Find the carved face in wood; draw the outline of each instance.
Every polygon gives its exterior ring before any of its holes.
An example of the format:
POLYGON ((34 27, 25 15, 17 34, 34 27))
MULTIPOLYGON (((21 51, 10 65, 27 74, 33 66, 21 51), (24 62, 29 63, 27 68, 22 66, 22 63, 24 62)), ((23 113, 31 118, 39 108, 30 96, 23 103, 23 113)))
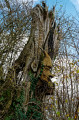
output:
POLYGON ((41 76, 41 80, 44 81, 49 82, 50 81, 50 77, 55 77, 53 76, 55 75, 51 74, 52 62, 50 57, 46 51, 44 51, 45 55, 43 62, 42 62, 44 66, 43 71, 41 76))
POLYGON ((52 73, 51 75, 50 68, 46 66, 45 68, 44 66, 43 72, 41 76, 41 80, 48 82, 50 81, 50 77, 54 77, 52 73))

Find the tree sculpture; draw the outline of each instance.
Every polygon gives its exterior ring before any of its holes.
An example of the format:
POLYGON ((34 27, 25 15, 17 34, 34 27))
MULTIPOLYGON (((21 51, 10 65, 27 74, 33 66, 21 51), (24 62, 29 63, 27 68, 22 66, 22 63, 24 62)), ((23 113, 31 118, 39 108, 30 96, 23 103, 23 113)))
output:
MULTIPOLYGON (((6 77, 6 83, 5 81, 2 87, 2 91, 6 85, 7 87, 8 93, 6 94, 9 94, 6 105, 3 106, 3 104, 0 105, 2 109, 1 116, 2 118, 6 119, 5 115, 4 115, 6 112, 7 116, 11 114, 11 115, 15 114, 11 111, 11 107, 14 109, 16 109, 14 106, 14 103, 17 104, 16 107, 21 102, 16 100, 19 98, 20 98, 22 88, 24 88, 24 96, 25 98, 23 102, 23 107, 26 113, 26 117, 24 117, 28 120, 35 119, 35 115, 39 117, 40 116, 37 112, 38 111, 42 111, 40 107, 38 107, 39 105, 36 106, 36 104, 39 100, 40 101, 42 102, 45 95, 53 94, 54 88, 55 87, 53 83, 51 82, 50 78, 51 77, 55 76, 51 74, 52 62, 52 58, 53 60, 56 56, 58 52, 59 45, 60 39, 59 40, 60 32, 58 26, 56 25, 55 18, 55 8, 54 6, 53 11, 48 12, 48 11, 47 7, 45 3, 43 3, 43 6, 37 5, 34 7, 31 13, 32 15, 32 19, 30 36, 28 41, 25 45, 20 55, 13 65, 11 69, 10 68, 6 77), (48 84, 50 82, 52 83, 52 87, 48 84), (34 107, 36 107, 37 111, 34 110, 34 107), (21 73, 22 75, 23 76, 19 77, 21 73)), ((18 119, 16 118, 20 119, 20 113, 17 114, 15 119, 12 116, 11 120, 18 119)), ((43 120, 44 118, 42 115, 41 118, 39 118, 39 120, 43 120)), ((0 94, 5 96, 7 96, 2 93, 0 94)), ((22 109, 20 109, 20 112, 22 112, 22 109)), ((19 109, 18 107, 16 108, 19 109)))

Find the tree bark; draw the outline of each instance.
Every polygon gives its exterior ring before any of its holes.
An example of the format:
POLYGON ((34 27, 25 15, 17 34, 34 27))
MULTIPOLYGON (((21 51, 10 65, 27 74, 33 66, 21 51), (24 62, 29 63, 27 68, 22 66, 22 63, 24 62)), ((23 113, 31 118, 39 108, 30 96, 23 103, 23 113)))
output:
MULTIPOLYGON (((10 69, 6 78, 9 81, 11 78, 11 82, 18 86, 21 85, 22 85, 23 81, 25 83, 24 87, 25 91, 25 100, 24 104, 26 112, 27 112, 27 107, 29 103, 30 98, 32 98, 34 93, 35 92, 35 98, 41 101, 42 101, 44 96, 46 95, 53 94, 54 86, 55 88, 54 83, 51 88, 48 84, 48 82, 51 82, 50 77, 53 77, 50 70, 52 66, 52 61, 56 56, 58 52, 59 44, 60 40, 59 37, 59 33, 58 28, 55 21, 55 8, 50 12, 49 13, 46 5, 44 6, 37 5, 37 6, 33 8, 32 13, 31 12, 32 16, 31 31, 29 39, 27 43, 21 53, 17 60, 15 62, 12 69, 10 69), (38 79, 39 80, 35 82, 35 91, 33 91, 29 90, 31 89, 31 84, 29 73, 31 72, 33 75, 35 81, 37 77, 38 79), (19 79, 18 77, 21 71, 22 73, 22 78, 19 79), (31 93, 30 95, 30 91, 31 91, 31 93)), ((13 93, 11 97, 10 106, 12 103, 12 101, 13 93)))

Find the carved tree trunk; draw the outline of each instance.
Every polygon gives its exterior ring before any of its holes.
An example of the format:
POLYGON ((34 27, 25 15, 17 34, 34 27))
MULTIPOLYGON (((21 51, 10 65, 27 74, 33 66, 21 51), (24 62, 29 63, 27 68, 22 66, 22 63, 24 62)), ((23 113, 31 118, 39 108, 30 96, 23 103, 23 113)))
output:
MULTIPOLYGON (((42 101, 44 96, 46 95, 53 94, 53 88, 49 86, 48 85, 49 80, 50 82, 50 77, 53 77, 50 70, 52 66, 52 62, 51 60, 55 58, 57 53, 58 53, 59 43, 59 33, 58 28, 56 24, 54 16, 55 16, 55 9, 54 7, 53 11, 49 12, 48 11, 47 7, 42 7, 39 5, 37 5, 37 6, 33 8, 32 15, 31 31, 29 39, 23 50, 17 60, 16 60, 12 70, 10 68, 10 71, 8 73, 7 80, 11 78, 13 81, 15 85, 22 84, 22 81, 25 82, 25 100, 24 105, 26 105, 27 106, 29 102, 29 99, 33 97, 33 94, 35 94, 35 98, 38 100, 42 101), (34 81, 36 85, 35 86, 35 91, 33 91, 29 90, 31 89, 31 84, 32 84, 30 80, 29 72, 33 74, 33 77, 38 78, 38 80, 38 81, 34 81), (23 75, 22 80, 18 78, 18 76, 20 73, 21 71, 23 75), (14 77, 11 76, 13 75, 14 77), (41 69, 42 67, 42 71, 41 69), (31 93, 29 92, 31 91, 31 93), (33 93, 34 92, 36 93, 33 93)), ((27 107, 25 107, 25 108, 27 112, 27 107)), ((11 102, 9 106, 11 105, 12 101, 9 102, 11 102)), ((33 79, 36 80, 37 80, 37 79, 33 79)), ((54 85, 53 86, 54 88, 54 85)))
POLYGON ((41 67, 40 64, 42 62, 41 59, 41 54, 45 52, 42 51, 45 50, 49 55, 51 59, 54 59, 55 58, 57 53, 58 53, 59 43, 59 38, 58 40, 59 33, 55 20, 54 16, 55 14, 55 10, 54 10, 55 8, 54 7, 53 11, 49 12, 48 11, 47 7, 44 8, 39 5, 37 5, 34 9, 33 7, 32 16, 32 24, 30 36, 28 42, 25 46, 19 57, 15 62, 16 76, 15 81, 17 78, 17 76, 20 71, 23 71, 24 77, 23 81, 27 82, 28 85, 29 79, 30 79, 28 73, 29 75, 29 71, 30 71, 35 75, 33 76, 37 76, 39 74, 40 68, 41 67))
POLYGON ((41 53, 44 52, 41 49, 45 50, 49 55, 51 58, 52 60, 55 57, 58 52, 59 44, 59 40, 58 38, 59 34, 58 29, 56 23, 54 19, 54 14, 53 12, 55 11, 50 12, 45 8, 44 8, 39 5, 37 5, 34 9, 33 7, 32 16, 32 24, 30 36, 28 42, 25 46, 19 57, 15 62, 16 76, 17 78, 18 73, 23 70, 24 74, 25 74, 24 81, 28 81, 28 73, 31 68, 33 72, 37 74, 38 68, 40 67, 38 67, 40 60, 41 53))

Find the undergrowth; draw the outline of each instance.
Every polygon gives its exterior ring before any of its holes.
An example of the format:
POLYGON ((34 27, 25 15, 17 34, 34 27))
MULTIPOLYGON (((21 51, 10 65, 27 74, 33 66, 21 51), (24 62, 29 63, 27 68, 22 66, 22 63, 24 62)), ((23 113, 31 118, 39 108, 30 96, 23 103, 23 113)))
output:
POLYGON ((19 96, 16 88, 15 90, 14 95, 12 102, 12 103, 8 112, 8 113, 4 119, 5 120, 43 120, 43 116, 44 118, 41 108, 41 102, 36 99, 35 96, 35 91, 37 83, 43 71, 43 67, 44 67, 42 64, 40 74, 39 73, 38 77, 33 77, 35 76, 31 73, 29 73, 30 77, 30 81, 31 83, 29 97, 30 97, 27 111, 25 114, 25 112, 23 104, 25 99, 24 96, 24 89, 21 89, 20 94, 19 96), (31 96, 32 93, 32 98, 31 96), (20 97, 17 97, 18 96, 20 97))

